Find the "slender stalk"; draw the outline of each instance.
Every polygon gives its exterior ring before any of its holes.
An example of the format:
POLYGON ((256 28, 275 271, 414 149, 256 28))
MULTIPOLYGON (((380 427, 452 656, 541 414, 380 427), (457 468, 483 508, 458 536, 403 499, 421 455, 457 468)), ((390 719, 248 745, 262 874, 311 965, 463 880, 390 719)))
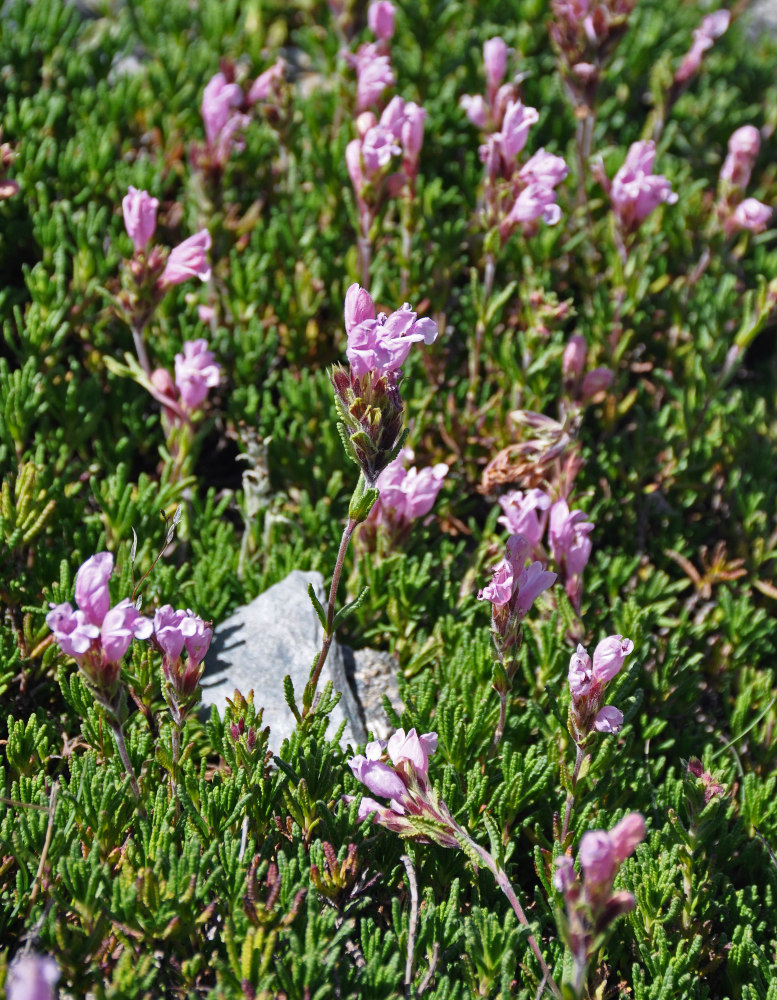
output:
POLYGON ((565 811, 560 840, 561 844, 564 844, 569 830, 569 826, 573 807, 575 800, 576 786, 580 771, 584 758, 584 753, 580 745, 576 744, 577 753, 571 781, 572 788, 567 794, 565 806, 565 811))
POLYGON ((140 791, 138 782, 126 747, 121 724, 116 720, 109 716, 108 721, 114 737, 119 754, 125 769, 129 777, 132 790, 135 797, 138 802, 140 801, 140 791))
POLYGON ((326 625, 322 647, 305 690, 303 698, 303 716, 307 715, 313 702, 321 672, 326 661, 334 636, 335 601, 346 554, 353 533, 359 522, 353 518, 349 518, 342 536, 330 588, 326 619, 326 625))
POLYGON ((368 235, 364 235, 358 238, 358 254, 361 283, 363 288, 369 288, 369 280, 372 252, 371 242, 368 235))
POLYGON ((151 366, 145 344, 143 338, 144 324, 137 320, 133 320, 131 326, 133 340, 138 360, 146 375, 150 376, 151 372, 151 366))
POLYGON ((466 831, 464 834, 470 845, 486 866, 492 873, 497 883, 509 901, 520 923, 529 931, 527 938, 530 947, 537 960, 546 983, 557 1000, 564 1000, 560 989, 553 978, 550 970, 542 955, 536 940, 530 928, 530 924, 516 893, 506 874, 487 851, 470 838, 466 831))

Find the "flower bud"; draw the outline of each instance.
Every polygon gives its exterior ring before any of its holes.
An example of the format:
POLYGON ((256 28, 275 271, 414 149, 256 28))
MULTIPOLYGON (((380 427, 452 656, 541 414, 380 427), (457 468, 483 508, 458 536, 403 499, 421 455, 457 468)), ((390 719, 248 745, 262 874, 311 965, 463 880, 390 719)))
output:
POLYGON ((393 37, 395 26, 395 6, 388 0, 375 0, 370 6, 368 12, 368 26, 374 35, 381 40, 388 41, 393 37))
POLYGON ((585 338, 579 334, 575 334, 570 339, 565 349, 562 364, 562 373, 565 381, 576 381, 582 374, 585 364, 587 353, 587 344, 585 338))

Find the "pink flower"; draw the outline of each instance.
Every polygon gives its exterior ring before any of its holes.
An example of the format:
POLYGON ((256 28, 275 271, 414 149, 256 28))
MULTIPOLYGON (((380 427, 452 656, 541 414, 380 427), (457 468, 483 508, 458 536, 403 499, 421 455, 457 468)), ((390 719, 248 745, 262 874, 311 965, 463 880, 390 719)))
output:
POLYGON ((144 190, 139 190, 130 185, 127 195, 122 199, 122 208, 126 231, 132 240, 136 253, 144 250, 155 231, 156 225, 156 215, 159 203, 157 198, 153 198, 144 190))
POLYGON ((610 837, 606 831, 597 830, 586 832, 580 840, 579 858, 584 874, 587 888, 598 887, 605 887, 610 888, 616 871, 616 865, 614 848, 610 837))
POLYGON ((462 95, 459 101, 459 105, 463 110, 472 124, 481 129, 485 128, 488 115, 488 110, 487 105, 484 99, 481 95, 462 95))
POLYGON ((568 175, 568 168, 563 158, 546 152, 544 148, 540 148, 524 165, 519 172, 519 176, 527 183, 537 183, 549 188, 554 188, 568 175))
POLYGON ((389 130, 378 124, 368 130, 364 137, 361 148, 361 153, 364 166, 368 174, 374 175, 389 164, 394 156, 400 155, 402 151, 401 147, 396 143, 392 134, 389 130))
POLYGON ((164 270, 159 280, 159 284, 162 289, 178 284, 193 277, 198 277, 203 281, 207 281, 211 274, 211 269, 206 256, 206 252, 211 246, 211 237, 206 228, 188 238, 171 250, 164 270))
POLYGON ((346 333, 350 334, 353 329, 361 323, 368 320, 375 320, 376 314, 374 302, 368 291, 355 283, 348 288, 346 293, 344 310, 345 326, 346 333))
POLYGON ((406 735, 404 729, 400 728, 389 738, 386 749, 393 764, 397 766, 406 760, 412 764, 416 774, 424 785, 428 777, 429 756, 437 750, 437 733, 432 733, 419 736, 414 727, 406 735))
POLYGON ((406 787, 401 777, 390 767, 378 760, 371 760, 361 755, 356 755, 347 762, 356 778, 370 790, 373 794, 394 800, 401 805, 402 801, 405 797, 406 787))
POLYGON ((395 28, 395 6, 388 0, 375 0, 370 5, 368 11, 368 26, 374 35, 381 40, 387 41, 392 38, 395 28))
POLYGON ((582 645, 578 644, 576 651, 570 658, 568 677, 570 691, 574 699, 580 699, 588 695, 593 682, 591 659, 582 645))
POLYGON ((125 655, 133 638, 144 639, 150 637, 152 625, 149 620, 141 616, 130 600, 126 598, 107 612, 103 620, 100 632, 101 643, 105 659, 110 663, 118 663, 125 655))
POLYGON ((584 369, 587 356, 587 343, 585 337, 579 334, 575 334, 570 339, 565 349, 562 362, 562 373, 565 380, 575 381, 581 377, 584 369))
POLYGON ((556 225, 561 217, 561 211, 556 202, 556 194, 554 190, 541 184, 531 183, 519 194, 510 211, 504 223, 505 228, 521 224, 530 224, 541 219, 548 225, 556 225))
POLYGON ((516 534, 507 541, 505 558, 494 569, 491 583, 477 594, 479 600, 490 600, 495 609, 508 608, 510 615, 522 619, 530 609, 537 596, 556 581, 556 573, 544 571, 540 562, 534 562, 527 569, 523 566, 530 552, 530 544, 524 536, 516 534))
POLYGON ((679 197, 671 190, 670 182, 662 175, 651 174, 655 157, 655 144, 651 141, 639 141, 631 145, 624 162, 613 178, 610 194, 614 212, 622 228, 629 230, 635 228, 661 203, 674 204, 679 197))
POLYGON ((71 604, 66 602, 58 605, 50 604, 51 610, 46 617, 46 623, 53 633, 58 645, 65 654, 75 658, 82 656, 88 651, 94 641, 100 634, 99 627, 88 620, 82 610, 73 611, 71 604))
POLYGON ((547 521, 547 511, 551 504, 550 498, 542 490, 534 488, 524 493, 520 491, 512 491, 498 499, 504 513, 497 521, 506 527, 511 534, 519 534, 525 537, 534 551, 539 547, 547 521))
POLYGON ((355 66, 357 77, 357 111, 363 111, 368 109, 376 103, 386 88, 393 86, 395 82, 395 77, 388 56, 382 53, 375 43, 367 43, 360 46, 355 55, 346 54, 346 59, 355 66))
POLYGON ((506 160, 511 160, 523 149, 526 143, 530 127, 539 120, 539 114, 535 108, 526 106, 520 100, 509 103, 503 120, 500 136, 500 142, 502 151, 506 160))
POLYGON ((623 724, 623 713, 613 706, 605 706, 599 710, 594 719, 594 728, 603 733, 610 734, 615 734, 619 732, 623 724))
POLYGON ((638 844, 644 840, 646 835, 646 827, 644 819, 640 813, 630 813, 625 817, 610 831, 609 835, 612 846, 615 863, 620 864, 633 854, 638 844))
POLYGON ((228 83, 223 73, 219 72, 210 79, 204 90, 201 109, 208 145, 212 148, 216 147, 220 135, 235 112, 234 109, 243 103, 243 94, 241 89, 236 83, 228 83))
POLYGON ((483 48, 483 55, 488 91, 495 94, 506 73, 507 61, 510 50, 502 38, 497 36, 485 42, 483 48))
POLYGON ((693 33, 693 42, 675 74, 675 82, 684 83, 694 75, 699 70, 704 52, 710 48, 718 37, 725 33, 730 23, 730 12, 726 10, 719 10, 705 17, 699 27, 693 33))
POLYGON ((590 557, 592 546, 588 536, 595 526, 586 520, 586 515, 581 511, 570 511, 567 502, 562 498, 555 502, 550 510, 549 543, 554 558, 559 565, 564 567, 569 575, 577 575, 581 574, 590 557))
POLYGON ((522 617, 528 613, 537 597, 555 582, 557 574, 544 570, 542 562, 536 561, 530 564, 528 568, 520 570, 517 575, 517 589, 514 602, 516 612, 522 617))
POLYGON ((58 964, 50 957, 30 952, 18 954, 9 966, 6 979, 6 992, 7 1000, 54 1000, 56 984, 59 978, 58 964))
MULTIPOLYGON (((429 346, 437 337, 437 325, 429 318, 417 319, 417 315, 407 303, 390 315, 380 314, 377 319, 368 318, 348 329, 347 355, 353 374, 359 377, 371 371, 380 375, 398 371, 406 359, 413 342, 423 341, 429 346)), ((349 294, 357 295, 349 289, 349 294)))
POLYGON ((176 693, 188 698, 194 693, 201 676, 200 665, 209 647, 213 633, 211 626, 189 610, 175 610, 168 604, 156 610, 153 623, 155 642, 164 654, 163 669, 166 678, 176 693), (182 663, 181 656, 185 648, 187 654, 186 663, 182 663))
POLYGON ((736 130, 729 139, 728 148, 728 154, 721 170, 720 180, 743 191, 748 185, 754 163, 760 151, 760 131, 751 125, 745 125, 736 130))
POLYGON ((766 229, 772 214, 772 208, 754 198, 746 198, 734 209, 728 229, 746 229, 756 234, 766 229))
POLYGON ((406 470, 403 463, 408 456, 412 459, 412 453, 404 448, 399 456, 382 471, 375 484, 380 493, 379 500, 373 509, 376 513, 376 520, 397 526, 401 526, 429 513, 443 484, 448 468, 447 464, 441 463, 419 470, 414 467, 406 470))
POLYGON ((404 153, 405 169, 413 176, 417 171, 417 165, 424 138, 425 120, 427 116, 426 110, 414 102, 407 102, 404 109, 405 115, 402 124, 400 138, 404 153))
POLYGON ((89 622, 97 626, 101 625, 110 607, 109 581, 113 570, 113 555, 107 551, 92 556, 84 562, 77 572, 75 583, 75 597, 79 607, 89 622))
POLYGON ((218 385, 220 377, 220 367, 215 361, 214 355, 208 349, 206 340, 202 338, 193 341, 186 341, 183 346, 183 353, 175 354, 175 384, 183 404, 190 410, 197 409, 205 400, 209 389, 218 385))
POLYGON ((248 91, 245 98, 246 102, 249 106, 267 99, 276 83, 283 79, 286 63, 282 57, 279 57, 274 64, 259 75, 254 81, 248 91))
POLYGON ((593 679, 599 683, 604 683, 615 677, 621 669, 626 656, 634 650, 634 643, 620 635, 614 635, 608 637, 600 642, 595 649, 593 659, 593 679))

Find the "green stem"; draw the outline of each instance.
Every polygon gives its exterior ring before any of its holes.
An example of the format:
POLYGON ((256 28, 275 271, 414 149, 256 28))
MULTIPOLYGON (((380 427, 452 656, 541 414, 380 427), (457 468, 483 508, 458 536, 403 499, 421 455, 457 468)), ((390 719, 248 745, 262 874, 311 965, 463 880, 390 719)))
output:
POLYGON ((335 601, 346 554, 353 533, 359 522, 350 516, 342 536, 330 588, 326 619, 326 625, 322 647, 311 674, 303 695, 303 717, 309 713, 316 691, 321 672, 326 661, 334 636, 335 601))
POLYGON ((505 872, 488 852, 469 837, 467 833, 463 831, 468 843, 484 864, 492 873, 498 885, 509 901, 519 921, 528 931, 527 939, 530 947, 537 960, 546 983, 557 1000, 564 1000, 560 989, 553 978, 550 970, 542 955, 537 942, 530 928, 530 924, 516 893, 505 872))

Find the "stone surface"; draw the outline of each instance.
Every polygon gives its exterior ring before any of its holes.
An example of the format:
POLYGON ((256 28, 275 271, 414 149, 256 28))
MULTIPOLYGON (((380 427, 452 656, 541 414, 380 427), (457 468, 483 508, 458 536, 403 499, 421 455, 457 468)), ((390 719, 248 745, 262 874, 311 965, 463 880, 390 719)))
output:
MULTIPOLYGON (((270 749, 277 754, 283 741, 294 729, 294 718, 285 700, 283 682, 285 674, 291 676, 298 705, 301 700, 314 657, 321 646, 323 631, 307 592, 309 583, 313 584, 319 600, 325 601, 323 579, 320 573, 296 570, 216 627, 213 641, 206 657, 202 688, 203 707, 208 712, 213 704, 222 714, 236 687, 245 695, 253 689, 256 707, 264 707, 263 723, 270 726, 270 749)), ((319 692, 329 679, 343 696, 330 717, 329 737, 345 718, 347 723, 342 742, 354 745, 366 738, 362 712, 347 680, 343 649, 334 641, 319 682, 319 692)))
POLYGON ((382 697, 386 696, 397 714, 401 714, 403 707, 399 694, 398 681, 399 665, 391 654, 367 648, 354 651, 343 647, 347 675, 353 682, 367 732, 372 732, 376 739, 387 739, 394 732, 394 727, 389 723, 383 705, 382 697))

